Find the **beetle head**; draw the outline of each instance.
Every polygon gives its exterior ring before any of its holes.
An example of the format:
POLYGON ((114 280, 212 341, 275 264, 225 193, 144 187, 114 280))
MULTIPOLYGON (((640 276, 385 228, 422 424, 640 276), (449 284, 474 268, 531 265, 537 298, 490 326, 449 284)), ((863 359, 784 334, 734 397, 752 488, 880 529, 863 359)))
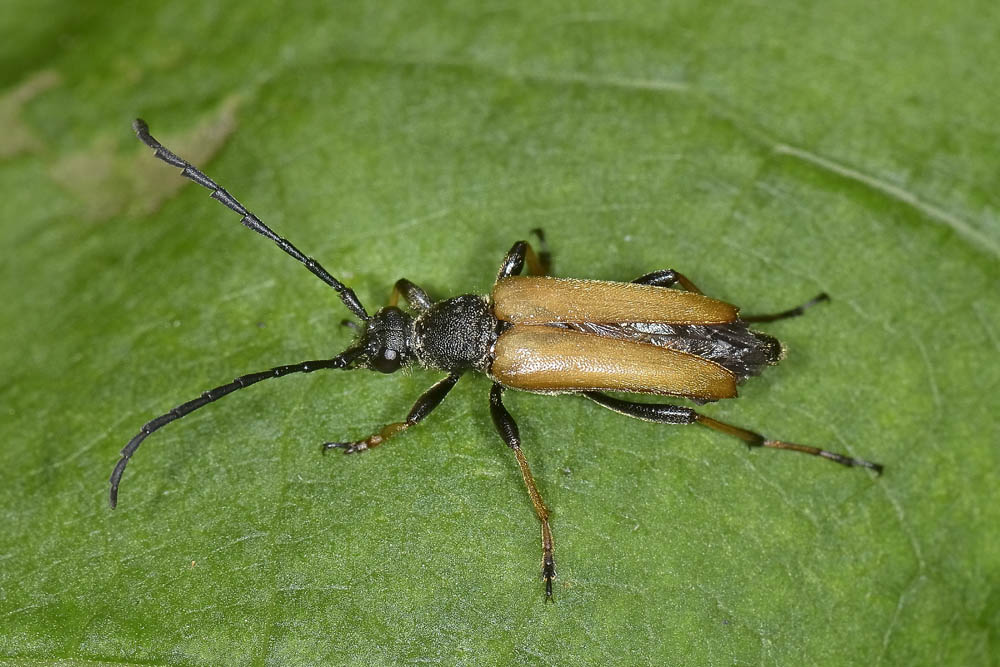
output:
POLYGON ((358 364, 384 373, 392 373, 413 360, 412 344, 414 332, 413 318, 395 306, 387 306, 375 313, 365 324, 365 329, 359 342, 355 347, 361 349, 363 358, 358 364))

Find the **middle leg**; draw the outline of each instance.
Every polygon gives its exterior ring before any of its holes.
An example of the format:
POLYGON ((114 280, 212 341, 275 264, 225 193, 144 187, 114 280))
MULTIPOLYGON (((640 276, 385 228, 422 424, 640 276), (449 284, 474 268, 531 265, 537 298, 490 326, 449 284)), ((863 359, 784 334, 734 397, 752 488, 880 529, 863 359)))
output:
POLYGON ((417 423, 427 416, 433 409, 439 405, 460 377, 460 373, 453 373, 438 382, 418 398, 405 421, 387 424, 377 432, 362 440, 349 442, 327 442, 322 445, 323 454, 332 449, 343 449, 345 454, 350 454, 368 450, 380 445, 393 436, 403 431, 417 423))
POLYGON ((521 449, 519 431, 515 421, 502 403, 502 394, 504 387, 498 383, 494 383, 491 389, 490 396, 491 415, 497 431, 514 453, 529 495, 537 515, 541 523, 541 540, 543 556, 542 563, 542 575, 546 589, 546 601, 552 601, 552 582, 556 575, 554 561, 552 536, 549 521, 549 512, 539 493, 525 457, 521 449))

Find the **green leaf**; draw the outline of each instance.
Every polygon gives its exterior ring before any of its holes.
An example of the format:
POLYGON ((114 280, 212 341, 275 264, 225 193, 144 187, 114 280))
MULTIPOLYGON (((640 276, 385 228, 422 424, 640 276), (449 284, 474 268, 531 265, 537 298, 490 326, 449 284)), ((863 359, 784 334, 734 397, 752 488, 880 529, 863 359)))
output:
POLYGON ((986 664, 1000 651, 1000 506, 997 501, 1000 316, 996 5, 992 3, 632 3, 626 8, 528 3, 243 3, 84 4, 8 1, 0 37, 0 226, 3 248, 0 432, 0 656, 14 660, 208 664, 274 663, 653 664, 986 664), (704 413, 775 437, 822 446, 885 463, 882 478, 793 453, 755 450, 705 428, 660 426, 626 419, 579 398, 507 393, 541 491, 552 512, 559 575, 553 605, 543 604, 538 526, 513 458, 492 429, 483 376, 465 378, 427 422, 365 456, 319 456, 320 442, 360 437, 402 416, 441 373, 315 373, 262 383, 171 425, 149 438, 126 472, 117 511, 107 509, 107 481, 120 449, 145 421, 241 373, 338 353, 351 342, 346 310, 331 291, 136 143, 128 123, 140 114, 167 145, 195 162, 375 308, 402 275, 439 297, 487 290, 506 249, 536 226, 547 230, 558 275, 623 280, 668 266, 682 271, 706 292, 754 312, 783 309, 826 290, 833 302, 765 328, 788 345, 787 359, 704 413))

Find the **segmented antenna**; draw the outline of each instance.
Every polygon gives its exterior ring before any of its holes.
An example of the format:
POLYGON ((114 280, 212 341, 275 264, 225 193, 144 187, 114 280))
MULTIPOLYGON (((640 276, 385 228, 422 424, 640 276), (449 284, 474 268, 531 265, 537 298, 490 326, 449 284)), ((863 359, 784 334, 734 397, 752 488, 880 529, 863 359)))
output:
POLYGON ((154 150, 155 157, 175 167, 182 169, 182 175, 211 191, 211 197, 242 216, 241 223, 250 229, 271 240, 286 253, 305 265, 310 271, 328 285, 335 289, 346 306, 362 320, 368 320, 369 316, 353 290, 347 287, 332 276, 315 260, 305 255, 286 239, 280 237, 229 193, 197 168, 167 149, 150 134, 148 125, 143 119, 135 119, 133 123, 133 129, 140 140, 154 150))
POLYGON ((281 377, 294 373, 307 373, 322 369, 343 369, 363 353, 363 348, 352 348, 332 359, 307 361, 295 364, 275 367, 266 371, 247 374, 236 378, 231 382, 204 392, 201 396, 177 406, 168 412, 146 423, 121 451, 121 457, 116 465, 110 478, 111 486, 109 500, 112 509, 116 508, 119 482, 130 459, 141 444, 148 436, 167 424, 225 396, 238 390, 267 379, 281 377))

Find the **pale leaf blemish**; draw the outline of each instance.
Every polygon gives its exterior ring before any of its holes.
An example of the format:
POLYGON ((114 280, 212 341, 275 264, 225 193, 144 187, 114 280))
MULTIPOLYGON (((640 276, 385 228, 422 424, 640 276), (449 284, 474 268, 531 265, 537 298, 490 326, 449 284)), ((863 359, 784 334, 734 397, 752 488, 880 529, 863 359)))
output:
POLYGON ((90 220, 97 219, 105 219, 119 213, 128 196, 128 190, 119 175, 121 171, 118 157, 115 152, 116 143, 109 136, 97 137, 88 150, 70 154, 60 158, 49 167, 49 174, 61 187, 74 195, 77 201, 76 211, 79 217, 90 220))
POLYGON ((0 95, 0 128, 4 128, 0 135, 0 160, 10 158, 22 153, 36 151, 42 148, 42 142, 23 121, 22 114, 25 105, 33 99, 61 83, 62 77, 53 70, 43 70, 33 74, 20 84, 0 95))
POLYGON ((143 79, 145 72, 142 66, 139 65, 134 58, 128 57, 117 57, 112 64, 115 78, 120 82, 132 86, 137 86, 143 79))
MULTIPOLYGON (((150 149, 140 144, 123 156, 119 151, 120 137, 104 135, 96 138, 89 148, 60 158, 49 169, 50 177, 77 199, 79 217, 89 220, 105 220, 121 213, 144 215, 152 213, 190 181, 181 177, 178 170, 154 158, 150 149)), ((170 149, 197 165, 207 162, 220 150, 235 129, 240 97, 233 95, 223 101, 212 115, 204 117, 185 134, 158 136, 153 122, 153 133, 170 149)), ((131 133, 131 128, 123 127, 121 131, 131 133)))
MULTIPOLYGON (((231 95, 222 102, 217 110, 211 117, 203 118, 194 127, 182 134, 167 133, 158 135, 156 122, 149 119, 152 134, 174 153, 200 168, 219 152, 236 129, 236 113, 243 100, 239 95, 231 95)), ((132 206, 130 212, 147 215, 155 211, 190 181, 181 177, 177 169, 153 158, 152 151, 145 146, 141 146, 129 164, 133 189, 132 206)))

